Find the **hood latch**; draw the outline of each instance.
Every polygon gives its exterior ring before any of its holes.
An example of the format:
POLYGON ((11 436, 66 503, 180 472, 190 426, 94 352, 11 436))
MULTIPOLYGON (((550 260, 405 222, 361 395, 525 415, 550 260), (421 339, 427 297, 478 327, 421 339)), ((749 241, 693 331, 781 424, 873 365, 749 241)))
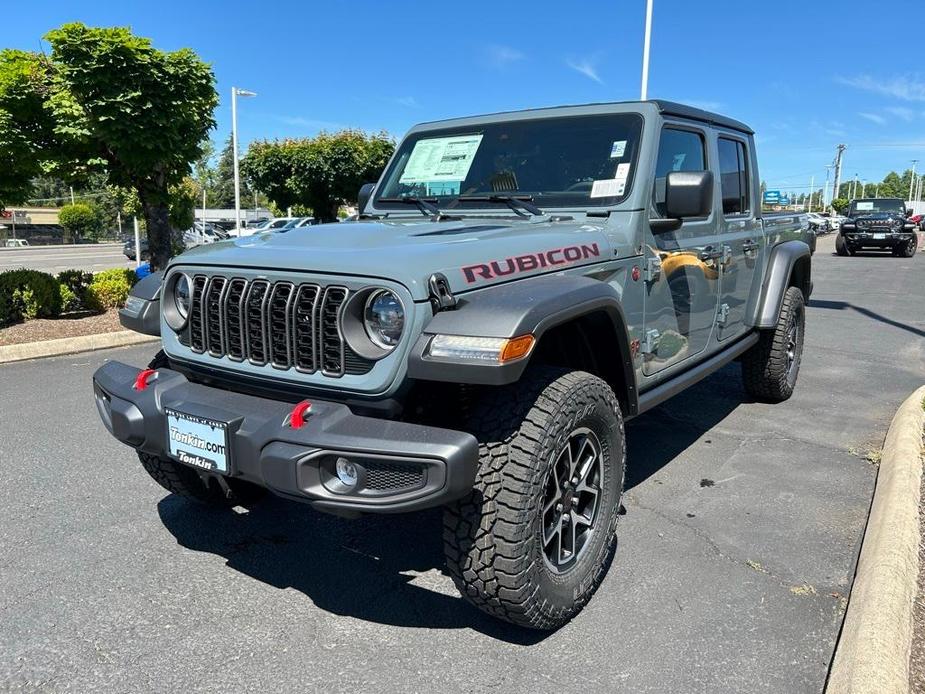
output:
POLYGON ((444 274, 440 273, 433 273, 428 280, 429 297, 434 309, 434 313, 446 310, 451 310, 455 308, 457 304, 457 300, 451 291, 448 280, 444 274))

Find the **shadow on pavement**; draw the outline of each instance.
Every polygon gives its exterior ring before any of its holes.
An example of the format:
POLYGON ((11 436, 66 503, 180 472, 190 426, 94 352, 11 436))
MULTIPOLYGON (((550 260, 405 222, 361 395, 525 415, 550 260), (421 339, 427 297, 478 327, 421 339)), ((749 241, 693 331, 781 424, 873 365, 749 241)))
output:
MULTIPOLYGON (((498 640, 528 646, 542 641, 548 634, 511 626, 482 614, 457 595, 453 587, 449 596, 428 585, 419 585, 418 574, 435 569, 444 571, 441 512, 437 510, 394 516, 370 516, 350 521, 314 511, 308 506, 270 496, 243 513, 200 506, 171 495, 159 501, 158 512, 164 525, 184 548, 223 556, 230 568, 276 588, 291 588, 305 594, 318 607, 332 613, 394 626, 443 629, 471 628, 498 640)), ((670 401, 628 424, 628 462, 626 488, 630 489, 664 467, 745 399, 735 363, 670 401)), ((450 586, 441 580, 440 590, 450 586)))
POLYGON ((809 307, 833 310, 844 310, 851 309, 869 318, 909 332, 921 337, 925 337, 925 330, 918 328, 890 319, 867 308, 856 306, 850 303, 842 301, 820 300, 810 299, 809 303, 809 307))
POLYGON ((752 401, 742 386, 739 363, 732 363, 661 405, 627 423, 627 465, 625 487, 627 491, 640 484, 656 473, 681 454, 705 433, 724 419, 741 404, 752 401))
POLYGON ((528 646, 542 641, 548 633, 519 628, 488 617, 464 601, 449 584, 450 596, 413 582, 417 573, 436 569, 443 571, 442 522, 440 510, 393 516, 371 516, 350 521, 314 511, 307 506, 269 496, 245 513, 204 507, 171 495, 159 501, 158 512, 165 526, 183 547, 224 557, 229 567, 275 588, 291 588, 307 595, 317 607, 332 613, 394 626, 442 629, 470 628, 498 640, 528 646))

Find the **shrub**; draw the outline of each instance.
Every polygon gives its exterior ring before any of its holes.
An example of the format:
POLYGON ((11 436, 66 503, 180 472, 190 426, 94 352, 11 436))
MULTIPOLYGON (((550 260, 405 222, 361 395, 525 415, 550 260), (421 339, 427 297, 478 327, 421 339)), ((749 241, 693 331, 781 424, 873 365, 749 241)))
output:
POLYGON ((74 269, 62 271, 57 275, 57 279, 61 286, 62 304, 62 311, 67 312, 91 308, 92 302, 89 298, 89 288, 93 280, 93 273, 74 269))
POLYGON ((130 290, 137 280, 137 276, 133 270, 127 269, 115 268, 95 274, 87 290, 87 306, 95 310, 103 310, 111 308, 120 308, 124 305, 130 290))
POLYGON ((7 324, 17 320, 57 316, 61 313, 62 300, 58 282, 54 277, 47 273, 25 269, 18 269, 0 273, 0 324, 7 324))

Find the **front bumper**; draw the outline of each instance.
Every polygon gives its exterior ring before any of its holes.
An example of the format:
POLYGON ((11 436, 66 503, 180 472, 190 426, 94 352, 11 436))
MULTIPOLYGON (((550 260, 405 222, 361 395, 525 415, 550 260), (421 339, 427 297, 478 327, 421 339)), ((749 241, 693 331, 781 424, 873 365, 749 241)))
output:
POLYGON ((903 245, 915 239, 914 232, 853 232, 843 232, 846 242, 857 248, 863 247, 880 248, 892 248, 903 245), (883 235, 883 238, 875 238, 875 234, 883 235))
POLYGON ((315 400, 302 428, 291 427, 292 404, 199 385, 171 369, 160 369, 144 390, 135 390, 134 383, 141 370, 113 360, 100 367, 93 376, 94 397, 103 423, 114 437, 133 448, 162 457, 168 457, 166 408, 209 419, 227 422, 229 475, 264 487, 280 496, 306 502, 322 510, 344 513, 373 512, 383 513, 406 512, 440 505, 465 495, 472 487, 478 462, 478 443, 471 434, 447 429, 354 415, 346 405, 315 400), (357 488, 344 492, 333 474, 337 458, 345 458, 361 469, 357 488))

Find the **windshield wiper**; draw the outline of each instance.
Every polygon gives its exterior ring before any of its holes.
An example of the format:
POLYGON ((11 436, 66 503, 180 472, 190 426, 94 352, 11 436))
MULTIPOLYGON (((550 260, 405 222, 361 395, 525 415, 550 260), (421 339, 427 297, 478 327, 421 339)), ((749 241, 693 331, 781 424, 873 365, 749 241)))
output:
POLYGON ((498 202, 506 204, 516 213, 520 216, 527 217, 531 215, 536 216, 542 216, 546 214, 539 208, 533 204, 534 196, 527 195, 517 196, 492 194, 494 195, 465 195, 457 197, 452 206, 462 202, 498 202), (524 211, 530 213, 529 215, 524 213, 524 211))
POLYGON ((440 209, 436 205, 436 199, 428 199, 415 196, 399 196, 401 197, 378 198, 377 202, 411 204, 416 205, 423 215, 431 217, 435 222, 447 217, 441 213, 440 209))

